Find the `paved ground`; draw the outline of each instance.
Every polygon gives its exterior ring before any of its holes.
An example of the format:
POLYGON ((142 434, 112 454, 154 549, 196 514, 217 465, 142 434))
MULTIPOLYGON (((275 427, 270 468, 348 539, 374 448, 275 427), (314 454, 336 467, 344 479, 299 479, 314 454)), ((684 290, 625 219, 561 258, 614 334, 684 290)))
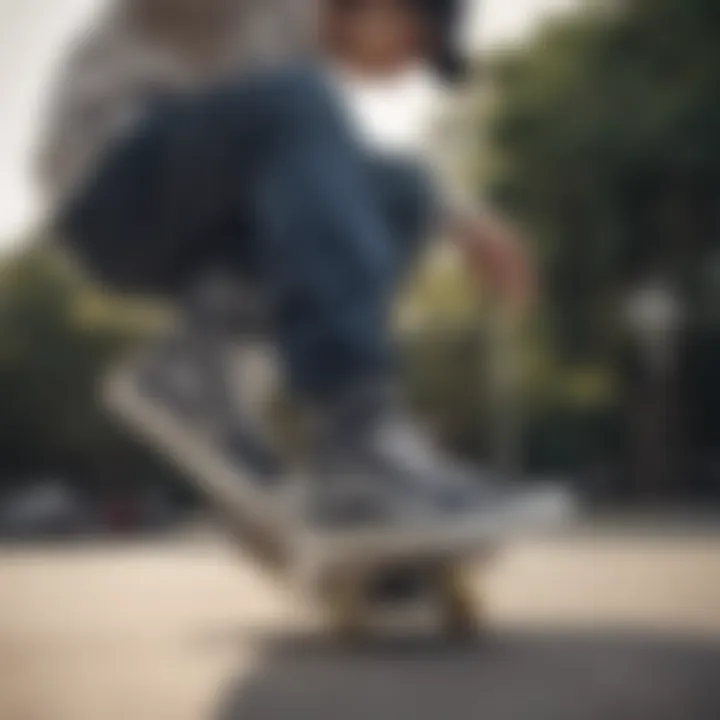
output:
POLYGON ((236 557, 230 548, 211 538, 132 545, 0 551, 0 720, 271 720, 283 718, 318 720, 440 720, 446 718, 498 720, 716 720, 720 717, 720 535, 704 532, 700 537, 675 533, 663 540, 636 534, 631 537, 586 534, 554 543, 521 547, 511 553, 486 580, 486 591, 495 630, 483 646, 460 648, 437 643, 384 645, 345 651, 330 645, 303 604, 236 557))

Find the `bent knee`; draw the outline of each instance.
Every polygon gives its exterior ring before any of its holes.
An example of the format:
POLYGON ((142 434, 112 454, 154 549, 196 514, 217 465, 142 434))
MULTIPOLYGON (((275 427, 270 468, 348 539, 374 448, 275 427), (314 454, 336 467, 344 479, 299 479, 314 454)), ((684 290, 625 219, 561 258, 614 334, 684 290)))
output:
POLYGON ((337 122, 340 114, 327 77, 320 68, 306 64, 260 71, 233 79, 223 90, 228 98, 234 98, 229 103, 240 113, 251 113, 263 118, 265 122, 277 127, 302 127, 308 124, 321 125, 329 121, 337 122))

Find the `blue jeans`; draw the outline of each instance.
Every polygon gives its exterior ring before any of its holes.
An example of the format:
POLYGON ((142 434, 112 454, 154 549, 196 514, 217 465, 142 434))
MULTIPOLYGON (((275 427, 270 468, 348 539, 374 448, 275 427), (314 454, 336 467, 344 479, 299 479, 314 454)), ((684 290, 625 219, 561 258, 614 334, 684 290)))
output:
POLYGON ((270 300, 279 345, 292 386, 305 396, 327 400, 356 384, 380 378, 390 366, 388 317, 398 282, 432 228, 433 194, 425 171, 413 162, 371 156, 360 148, 321 72, 311 69, 296 69, 235 80, 195 97, 174 101, 159 109, 112 149, 67 213, 65 228, 72 242, 111 283, 115 272, 119 285, 153 285, 175 287, 191 281, 205 266, 221 264, 253 279, 270 300))

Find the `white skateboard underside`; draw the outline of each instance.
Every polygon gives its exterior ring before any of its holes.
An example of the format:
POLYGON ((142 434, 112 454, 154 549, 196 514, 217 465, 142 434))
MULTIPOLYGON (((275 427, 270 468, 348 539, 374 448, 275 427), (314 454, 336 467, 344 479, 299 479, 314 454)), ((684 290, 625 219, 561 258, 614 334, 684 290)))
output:
POLYGON ((255 480, 247 469, 225 457, 203 433, 139 391, 130 365, 112 374, 106 388, 106 398, 114 412, 151 444, 174 462, 181 471, 231 517, 239 522, 249 521, 283 546, 287 554, 286 569, 302 584, 310 584, 331 569, 353 566, 371 568, 395 563, 451 560, 483 554, 499 543, 529 533, 543 532, 556 527, 567 514, 567 497, 548 497, 546 512, 539 514, 534 506, 532 520, 521 527, 516 516, 512 524, 500 513, 468 514, 445 523, 433 522, 418 518, 417 522, 404 522, 400 525, 326 530, 308 525, 299 511, 305 478, 289 476, 271 488, 264 487, 255 480))

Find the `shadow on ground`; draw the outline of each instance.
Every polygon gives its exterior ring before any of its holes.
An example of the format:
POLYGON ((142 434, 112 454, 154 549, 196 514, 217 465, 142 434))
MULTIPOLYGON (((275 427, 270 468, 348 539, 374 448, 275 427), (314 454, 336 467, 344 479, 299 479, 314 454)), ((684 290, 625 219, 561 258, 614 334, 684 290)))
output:
POLYGON ((475 645, 417 642, 372 644, 344 649, 319 636, 290 639, 269 638, 254 671, 226 687, 214 720, 503 720, 718 720, 720 716, 720 643, 622 632, 527 632, 497 634, 475 645))

